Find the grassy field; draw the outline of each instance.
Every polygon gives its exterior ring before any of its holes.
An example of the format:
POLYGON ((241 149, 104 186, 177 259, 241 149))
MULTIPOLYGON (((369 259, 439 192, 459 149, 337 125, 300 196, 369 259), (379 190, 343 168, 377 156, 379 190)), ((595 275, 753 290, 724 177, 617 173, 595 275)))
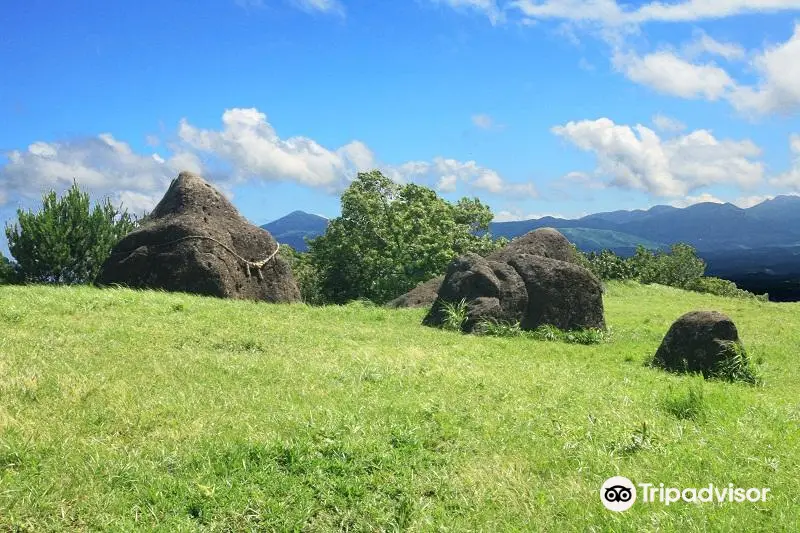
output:
POLYGON ((421 310, 394 311, 357 305, 322 308, 257 304, 161 293, 83 288, 0 287, 0 530, 330 530, 755 531, 797 531, 800 520, 800 306, 725 299, 657 286, 611 284, 605 299, 611 342, 585 346, 520 339, 475 337, 421 327, 421 310), (733 318, 764 382, 758 387, 671 375, 642 365, 654 352, 672 321, 684 312, 701 308, 722 310, 733 318), (621 514, 603 508, 598 493, 604 479, 619 474, 640 482, 686 487, 709 485, 771 488, 766 503, 686 504, 639 504, 621 514))

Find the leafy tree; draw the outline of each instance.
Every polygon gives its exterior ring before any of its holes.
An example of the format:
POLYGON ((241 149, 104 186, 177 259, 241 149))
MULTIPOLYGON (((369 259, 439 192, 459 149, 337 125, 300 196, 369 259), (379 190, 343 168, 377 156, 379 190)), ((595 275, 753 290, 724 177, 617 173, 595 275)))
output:
POLYGON ((686 288, 693 282, 704 275, 706 263, 697 256, 694 248, 684 243, 679 243, 672 246, 669 254, 661 252, 654 253, 641 246, 638 247, 635 255, 631 260, 640 280, 644 283, 654 283, 682 288, 686 288))
POLYGON ((60 198, 52 191, 44 195, 42 209, 38 212, 17 210, 18 222, 5 227, 11 253, 17 262, 23 279, 28 282, 74 284, 93 282, 115 243, 137 226, 137 220, 121 208, 116 208, 107 199, 91 208, 89 194, 81 192, 76 183, 60 198))
POLYGON ((584 265, 602 280, 617 280, 636 279, 638 276, 634 263, 629 259, 621 258, 609 250, 604 250, 598 253, 594 252, 584 255, 586 264, 584 265))
POLYGON ((413 184, 399 185, 376 170, 359 175, 341 197, 342 215, 331 221, 325 234, 309 243, 311 260, 318 274, 320 294, 325 301, 337 303, 364 298, 381 304, 409 290, 418 284, 442 273, 453 258, 466 252, 487 253, 504 244, 505 240, 495 242, 487 232, 492 216, 490 209, 477 199, 463 199, 452 205, 429 188, 413 184))
POLYGON ((299 252, 286 244, 282 244, 280 250, 281 255, 289 264, 300 290, 302 299, 305 303, 313 305, 319 305, 325 303, 322 295, 317 271, 311 260, 310 254, 299 252))
POLYGON ((10 260, 1 253, 0 254, 0 285, 17 283, 19 280, 19 274, 17 265, 10 260))

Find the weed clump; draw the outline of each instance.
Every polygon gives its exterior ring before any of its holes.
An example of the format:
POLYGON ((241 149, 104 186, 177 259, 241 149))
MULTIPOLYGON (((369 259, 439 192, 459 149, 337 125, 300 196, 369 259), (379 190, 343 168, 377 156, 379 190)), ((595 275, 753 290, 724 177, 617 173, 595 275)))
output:
POLYGON ((519 322, 512 323, 484 320, 475 328, 475 332, 483 336, 504 337, 521 337, 541 341, 588 345, 610 342, 611 338, 610 330, 603 330, 595 328, 590 328, 579 330, 572 330, 564 331, 552 325, 545 324, 531 331, 523 330, 519 322))

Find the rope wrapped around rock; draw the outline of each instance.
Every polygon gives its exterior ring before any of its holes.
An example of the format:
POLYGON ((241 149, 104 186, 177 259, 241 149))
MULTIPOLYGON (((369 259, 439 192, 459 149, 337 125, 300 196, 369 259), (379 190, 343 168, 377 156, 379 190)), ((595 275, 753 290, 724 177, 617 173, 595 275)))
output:
MULTIPOLYGON (((251 277, 251 267, 256 269, 259 280, 263 281, 262 269, 275 257, 280 249, 280 243, 276 242, 277 246, 275 251, 268 258, 258 261, 252 261, 245 258, 224 243, 212 237, 197 235, 190 235, 169 242, 151 245, 143 245, 149 247, 160 247, 167 246, 190 240, 206 240, 211 241, 219 245, 244 264, 246 268, 246 274, 248 278, 251 277)), ((131 253, 129 252, 116 252, 119 253, 131 253)))

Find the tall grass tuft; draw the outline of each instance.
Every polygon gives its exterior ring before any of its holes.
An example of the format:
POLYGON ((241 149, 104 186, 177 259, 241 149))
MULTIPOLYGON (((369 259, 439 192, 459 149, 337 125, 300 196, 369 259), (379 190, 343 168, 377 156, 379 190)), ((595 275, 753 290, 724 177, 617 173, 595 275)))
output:
POLYGON ((452 331, 462 331, 463 326, 467 319, 468 313, 468 307, 466 301, 463 297, 459 302, 455 303, 451 302, 445 302, 443 305, 443 312, 445 316, 443 324, 444 329, 452 331))

